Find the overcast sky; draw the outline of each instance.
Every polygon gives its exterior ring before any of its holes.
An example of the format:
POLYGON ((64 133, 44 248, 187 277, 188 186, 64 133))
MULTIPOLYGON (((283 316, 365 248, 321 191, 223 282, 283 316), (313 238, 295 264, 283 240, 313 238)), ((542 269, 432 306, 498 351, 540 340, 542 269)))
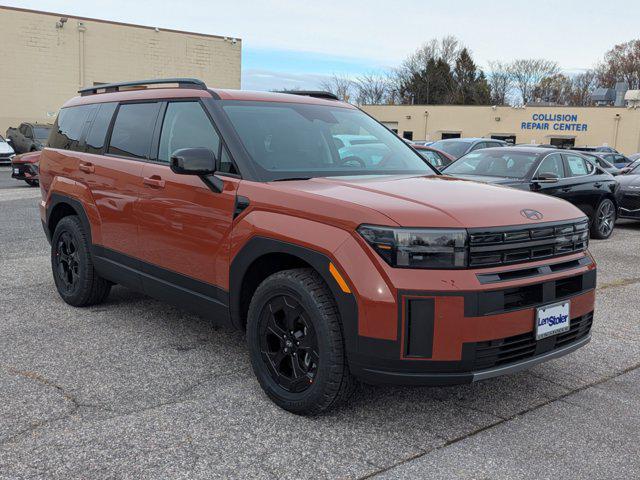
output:
POLYGON ((28 0, 22 1, 0 0, 2 4, 81 16, 242 38, 243 44, 242 86, 246 89, 315 88, 322 78, 335 72, 351 75, 393 67, 426 40, 451 34, 456 36, 471 49, 477 62, 484 67, 489 60, 540 57, 557 61, 565 71, 576 71, 592 67, 614 44, 640 37, 640 0, 618 0, 614 2, 587 0, 488 1, 460 0, 453 1, 407 0, 401 2, 373 0, 274 0, 250 1, 182 0, 178 2, 146 0, 28 0))

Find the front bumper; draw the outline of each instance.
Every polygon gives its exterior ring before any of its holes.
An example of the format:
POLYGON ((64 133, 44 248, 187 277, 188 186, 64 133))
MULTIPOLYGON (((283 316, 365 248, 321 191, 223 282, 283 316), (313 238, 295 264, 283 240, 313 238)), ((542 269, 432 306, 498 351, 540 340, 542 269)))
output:
MULTIPOLYGON (((375 309, 361 308, 359 312, 361 326, 356 345, 349 353, 351 371, 365 382, 428 385, 446 385, 475 382, 500 375, 515 372, 569 353, 589 342, 595 301, 596 268, 589 254, 580 254, 543 262, 537 262, 510 268, 454 272, 455 281, 440 282, 441 289, 409 290, 406 283, 423 284, 440 273, 412 273, 396 292, 394 329, 372 328, 374 314, 382 309, 382 303, 375 309), (534 332, 536 308, 566 300, 570 302, 571 330, 536 341, 534 332)), ((405 271, 395 274, 398 282, 411 272, 405 271)))

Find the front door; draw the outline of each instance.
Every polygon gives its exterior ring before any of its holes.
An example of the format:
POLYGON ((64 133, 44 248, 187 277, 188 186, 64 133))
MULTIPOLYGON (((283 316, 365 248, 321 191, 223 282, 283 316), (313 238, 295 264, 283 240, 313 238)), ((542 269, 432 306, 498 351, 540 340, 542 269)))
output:
POLYGON ((232 225, 238 179, 225 176, 223 192, 214 192, 197 176, 174 174, 168 164, 172 153, 181 148, 202 147, 211 149, 220 159, 221 151, 226 151, 209 117, 198 101, 177 101, 167 103, 159 121, 158 147, 153 160, 145 165, 142 171, 143 186, 137 210, 139 221, 139 239, 141 247, 141 257, 145 271, 144 288, 150 294, 157 297, 167 295, 170 300, 184 301, 187 307, 194 302, 202 302, 200 307, 218 303, 223 306, 228 285, 228 267, 229 237, 232 225))
POLYGON ((565 170, 565 166, 562 157, 560 153, 554 153, 548 155, 543 159, 538 168, 535 176, 532 180, 532 189, 537 192, 542 193, 564 199, 571 202, 572 192, 573 188, 570 179, 568 179, 565 170), (539 180, 546 176, 552 175, 557 177, 557 181, 551 182, 547 180, 539 180))

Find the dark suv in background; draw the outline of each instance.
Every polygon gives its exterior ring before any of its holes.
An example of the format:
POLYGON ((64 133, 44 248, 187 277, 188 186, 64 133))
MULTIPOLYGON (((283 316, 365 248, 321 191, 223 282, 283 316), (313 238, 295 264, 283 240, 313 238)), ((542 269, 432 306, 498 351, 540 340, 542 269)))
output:
POLYGON ((500 147, 507 146, 507 142, 501 140, 486 138, 459 138, 455 139, 446 139, 435 142, 429 145, 432 148, 442 151, 446 153, 455 159, 459 158, 470 152, 486 148, 500 147))

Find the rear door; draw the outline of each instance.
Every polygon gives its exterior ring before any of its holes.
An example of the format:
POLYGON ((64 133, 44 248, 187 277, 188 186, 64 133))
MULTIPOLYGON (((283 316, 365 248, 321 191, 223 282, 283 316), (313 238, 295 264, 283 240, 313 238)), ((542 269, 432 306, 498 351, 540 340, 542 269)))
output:
POLYGON ((140 256, 138 237, 138 229, 135 208, 142 186, 142 170, 145 162, 149 157, 153 132, 160 108, 160 102, 143 103, 103 103, 94 114, 91 127, 86 136, 83 159, 80 168, 85 173, 85 182, 89 187, 99 214, 101 223, 101 236, 95 240, 102 247, 102 255, 128 267, 138 269, 139 265, 135 259, 140 256))
POLYGON ((139 236, 142 247, 141 255, 146 273, 144 286, 148 293, 155 296, 161 295, 188 303, 205 299, 208 303, 224 302, 225 291, 228 287, 228 265, 229 245, 228 240, 232 224, 236 193, 240 178, 233 176, 235 169, 212 121, 198 100, 183 100, 164 103, 156 128, 155 150, 151 160, 142 170, 143 186, 138 207, 139 236), (170 157, 177 149, 201 147, 212 149, 224 161, 222 170, 232 175, 224 177, 224 187, 222 193, 214 192, 198 176, 174 174, 169 166, 170 157))
POLYGON ((591 217, 601 200, 606 195, 607 187, 611 179, 611 175, 604 173, 600 173, 596 166, 581 155, 574 153, 563 153, 567 174, 571 183, 571 201, 586 214, 591 217))

